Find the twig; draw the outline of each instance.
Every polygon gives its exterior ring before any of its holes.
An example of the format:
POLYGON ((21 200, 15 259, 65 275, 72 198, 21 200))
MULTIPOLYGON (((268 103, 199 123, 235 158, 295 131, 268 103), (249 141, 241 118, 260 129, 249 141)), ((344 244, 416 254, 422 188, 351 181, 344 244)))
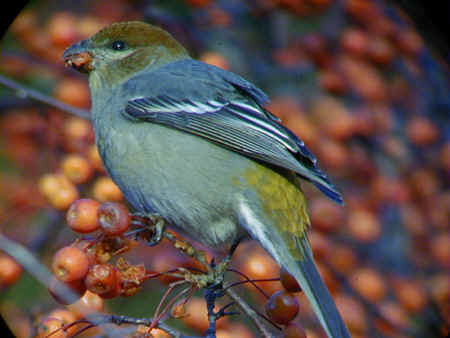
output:
POLYGON ((224 291, 241 309, 245 313, 246 313, 261 333, 262 337, 266 338, 270 338, 275 337, 268 329, 260 319, 258 313, 244 300, 233 290, 233 289, 229 288, 224 291))
POLYGON ((28 97, 56 108, 70 113, 84 119, 90 119, 90 112, 83 109, 76 108, 70 105, 64 103, 49 96, 43 94, 33 89, 25 87, 17 82, 6 77, 0 74, 0 83, 7 87, 16 91, 16 95, 22 98, 26 98, 28 97))
MULTIPOLYGON (((230 268, 227 270, 235 273, 245 278, 245 282, 249 282, 250 283, 267 299, 270 297, 257 285, 256 285, 255 281, 249 278, 248 276, 241 272, 235 269, 231 268, 230 268)), ((232 286, 228 286, 227 288, 233 286, 235 285, 230 285, 232 286)))
MULTIPOLYGON (((0 250, 5 252, 16 260, 26 271, 40 282, 47 287, 49 287, 53 275, 23 246, 6 237, 0 233, 0 250)), ((54 291, 58 293, 58 297, 65 301, 70 301, 75 298, 79 298, 73 291, 64 284, 56 280, 57 286, 54 291)), ((91 314, 83 313, 84 316, 93 323, 96 324, 95 318, 96 314, 91 314)), ((105 333, 109 336, 113 336, 111 329, 105 328, 105 333)))
MULTIPOLYGON (((273 282, 280 281, 280 278, 272 278, 268 279, 253 279, 251 280, 249 279, 241 281, 235 282, 229 285, 227 285, 226 289, 229 288, 244 284, 249 283, 254 284, 252 283, 265 282, 273 282)), ((268 298, 267 296, 266 298, 268 298)))

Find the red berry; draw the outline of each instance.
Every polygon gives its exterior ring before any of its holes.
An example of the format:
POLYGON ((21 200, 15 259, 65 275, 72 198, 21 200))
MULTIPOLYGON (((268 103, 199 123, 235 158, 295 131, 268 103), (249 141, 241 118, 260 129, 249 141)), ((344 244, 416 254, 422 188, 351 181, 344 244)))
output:
POLYGON ((100 226, 104 233, 112 236, 119 235, 123 233, 129 228, 130 222, 130 216, 127 208, 123 204, 111 202, 106 202, 99 207, 97 215, 98 215, 100 226))
POLYGON ((22 268, 14 259, 7 255, 0 253, 0 288, 14 284, 20 277, 22 272, 22 268))
POLYGON ((289 323, 283 330, 281 334, 280 338, 307 338, 306 332, 304 328, 299 324, 295 323, 289 323))
POLYGON ((69 209, 66 215, 66 219, 69 226, 72 230, 81 233, 87 233, 95 231, 99 228, 99 224, 97 214, 98 209, 100 205, 97 201, 90 199, 79 199, 72 204, 69 209))
POLYGON ((302 290, 300 286, 294 277, 283 267, 281 267, 280 270, 280 280, 285 290, 289 292, 299 292, 302 290))
POLYGON ((88 290, 101 296, 109 293, 117 288, 117 276, 116 269, 112 265, 108 264, 98 264, 91 267, 85 279, 85 284, 88 290))
POLYGON ((89 265, 89 261, 87 256, 81 249, 74 247, 69 246, 61 249, 56 253, 53 259, 52 268, 53 272, 58 279, 65 282, 70 282, 84 278, 88 271, 89 265))
POLYGON ((293 295, 281 290, 274 293, 267 301, 265 306, 266 312, 270 319, 279 324, 287 324, 295 318, 298 313, 299 309, 299 304, 297 298, 293 295))

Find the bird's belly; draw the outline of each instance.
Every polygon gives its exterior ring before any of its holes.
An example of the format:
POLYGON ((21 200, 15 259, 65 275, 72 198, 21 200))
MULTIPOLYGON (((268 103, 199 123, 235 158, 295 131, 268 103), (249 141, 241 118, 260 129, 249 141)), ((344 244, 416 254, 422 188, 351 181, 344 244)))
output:
POLYGON ((107 171, 122 191, 125 197, 136 210, 145 213, 157 213, 174 225, 176 229, 188 237, 211 247, 223 249, 234 240, 245 235, 245 230, 239 226, 233 205, 234 196, 237 192, 233 182, 238 174, 243 161, 249 160, 195 136, 161 126, 146 123, 136 124, 129 123, 108 131, 101 135, 97 134, 97 143, 107 171))

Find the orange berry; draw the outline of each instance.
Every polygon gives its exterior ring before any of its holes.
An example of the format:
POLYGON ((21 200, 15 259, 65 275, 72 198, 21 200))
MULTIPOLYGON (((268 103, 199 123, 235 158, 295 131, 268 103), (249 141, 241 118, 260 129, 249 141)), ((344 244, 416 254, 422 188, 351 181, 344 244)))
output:
POLYGON ((393 281, 394 291, 396 296, 398 300, 404 307, 408 312, 416 313, 424 309, 427 304, 427 295, 424 286, 417 281, 411 279, 403 278, 397 278, 393 281))
POLYGON ((321 87, 330 92, 336 94, 343 94, 349 89, 344 78, 341 74, 333 70, 324 70, 319 73, 319 83, 321 87))
POLYGON ((84 14, 82 17, 78 18, 76 25, 77 25, 77 29, 81 39, 89 38, 89 37, 93 35, 101 29, 104 25, 101 20, 100 21, 97 17, 84 14))
POLYGON ((265 306, 265 310, 269 318, 275 322, 279 324, 286 325, 294 319, 298 313, 299 309, 299 304, 297 298, 293 295, 281 290, 274 293, 267 301, 265 306))
POLYGON ((64 147, 67 152, 85 153, 87 149, 92 143, 94 140, 94 134, 92 125, 87 120, 77 117, 72 117, 67 119, 64 123, 63 128, 63 136, 64 134, 63 143, 64 147))
POLYGON ((222 54, 215 52, 205 52, 200 58, 200 60, 204 62, 215 66, 221 68, 225 70, 229 70, 229 65, 227 60, 222 54))
POLYGON ((425 146, 429 145, 433 143, 438 139, 439 135, 437 127, 427 118, 423 116, 413 116, 409 121, 406 127, 409 140, 414 144, 421 146, 425 146))
POLYGON ((66 138, 73 139, 85 139, 89 137, 92 132, 92 128, 90 124, 87 120, 77 117, 69 117, 65 122, 63 127, 63 131, 66 138))
POLYGON ((93 195, 95 199, 101 202, 105 202, 109 201, 114 202, 120 202, 123 198, 122 193, 115 183, 108 177, 104 176, 97 179, 94 184, 93 191, 93 195))
POLYGON ((326 198, 317 198, 312 201, 310 208, 310 212, 311 222, 315 229, 324 232, 331 232, 337 229, 342 226, 344 215, 343 208, 335 203, 326 198))
MULTIPOLYGON (((152 329, 150 333, 151 333, 151 337, 156 338, 171 338, 172 336, 166 332, 160 329, 152 329)), ((148 331, 148 327, 144 327, 142 331, 145 333, 149 332, 148 331)))
POLYGON ((90 199, 79 199, 72 204, 69 209, 66 215, 66 220, 69 227, 74 231, 81 233, 87 233, 92 232, 98 229, 100 225, 98 221, 97 213, 100 203, 94 200, 90 199))
POLYGON ((344 321, 349 329, 353 335, 359 333, 364 333, 368 325, 367 315, 364 308, 361 303, 350 297, 345 295, 340 294, 334 296, 334 300, 339 311, 344 321))
POLYGON ((431 278, 428 282, 428 289, 430 290, 433 301, 436 302, 443 312, 444 314, 444 318, 449 318, 450 312, 450 308, 448 305, 450 302, 450 276, 445 271, 431 278))
POLYGON ((249 338, 254 338, 254 336, 251 330, 243 324, 234 322, 233 322, 228 325, 227 326, 227 332, 232 336, 230 337, 249 338))
POLYGON ((323 165, 331 170, 335 170, 336 171, 346 169, 346 171, 349 161, 349 152, 347 148, 342 143, 334 141, 328 139, 324 139, 318 144, 321 161, 323 165))
POLYGON ((14 259, 9 256, 5 254, 0 254, 0 288, 14 284, 20 278, 22 271, 21 267, 14 259))
POLYGON ((72 246, 64 247, 57 252, 53 258, 52 267, 53 272, 58 279, 65 282, 70 282, 81 279, 85 277, 88 271, 89 267, 89 261, 87 255, 80 249, 72 246))
POLYGON ((381 233, 381 226, 378 220, 374 214, 368 211, 361 209, 362 210, 357 210, 350 213, 348 221, 348 230, 351 236, 355 239, 361 242, 367 243, 372 242, 378 239, 381 233))
POLYGON ((63 172, 66 177, 71 181, 76 184, 86 183, 90 179, 92 175, 92 169, 88 160, 83 157, 79 155, 72 154, 66 156, 63 160, 61 166, 63 172))
POLYGON ((56 194, 50 196, 50 204, 55 208, 59 210, 66 210, 79 196, 78 192, 76 188, 73 184, 69 184, 71 185, 64 186, 59 189, 56 194))
POLYGON ((38 184, 39 191, 45 196, 47 197, 52 195, 56 193, 59 189, 61 185, 60 178, 60 176, 56 174, 45 174, 39 179, 38 184))
POLYGON ((375 326, 385 335, 392 336, 396 336, 396 333, 398 333, 398 328, 403 328, 403 329, 408 327, 408 316, 406 312, 396 303, 392 301, 388 301, 383 303, 378 306, 381 313, 383 317, 375 321, 375 326), (391 326, 394 324, 395 328, 391 326), (384 318, 388 320, 386 322, 384 318))
POLYGON ((432 169, 424 168, 416 169, 412 172, 408 182, 415 196, 416 197, 423 200, 431 200, 436 195, 440 188, 440 182, 437 177, 436 172, 432 169))
POLYGON ((406 30, 404 31, 398 32, 397 37, 397 45, 400 49, 402 51, 406 54, 413 56, 417 55, 424 48, 424 44, 423 40, 420 35, 416 32, 412 30, 406 30))
MULTIPOLYGON (((193 297, 186 305, 186 315, 180 319, 190 327, 203 333, 209 326, 207 312, 206 304, 204 299, 196 297, 193 297)), ((218 329, 225 327, 229 320, 225 317, 220 318, 216 323, 218 329)), ((218 304, 217 307, 220 307, 218 304)), ((217 311, 218 309, 214 309, 217 311)))
POLYGON ((359 59, 343 56, 339 61, 338 66, 342 71, 351 88, 359 95, 371 102, 383 102, 388 96, 387 87, 380 72, 374 66, 359 59))
POLYGON ((48 174, 40 178, 39 183, 39 189, 41 193, 45 196, 52 206, 59 210, 64 210, 68 208, 78 197, 78 191, 74 185, 64 175, 60 174, 48 174))
POLYGON ((388 40, 380 37, 376 37, 370 39, 368 47, 368 54, 372 61, 381 64, 389 64, 394 57, 394 50, 392 46, 388 40))
POLYGON ((56 87, 54 91, 54 96, 61 101, 67 104, 77 107, 84 108, 88 108, 90 105, 90 94, 89 89, 86 82, 72 78, 66 78, 61 81, 56 87))
POLYGON ((69 333, 61 329, 64 325, 63 321, 59 319, 48 317, 47 316, 39 325, 37 331, 36 338, 45 338, 49 337, 56 338, 62 338, 69 337, 69 333))
POLYGON ((356 56, 364 56, 368 50, 369 40, 366 32, 356 29, 349 29, 342 33, 341 41, 340 42, 343 49, 352 54, 356 56))
POLYGON ((347 274, 353 270, 357 265, 358 261, 356 253, 349 247, 345 246, 337 246, 333 248, 333 253, 330 257, 330 262, 337 271, 344 274, 347 274))
POLYGON ((88 160, 90 161, 92 167, 98 171, 102 173, 104 173, 104 169, 102 161, 96 145, 94 144, 89 147, 87 153, 88 160))
POLYGON ((350 281, 352 285, 359 294, 367 300, 374 302, 378 302, 382 300, 385 296, 387 292, 386 287, 387 283, 377 271, 371 268, 360 268, 352 273, 351 279, 350 281))
POLYGON ((76 26, 77 18, 69 12, 57 12, 51 16, 48 25, 48 33, 52 42, 56 45, 62 47, 66 48, 70 45, 77 41, 79 37, 77 33, 76 26))
POLYGON ((449 269, 450 267, 450 235, 444 232, 436 235, 431 239, 430 246, 432 256, 436 261, 439 264, 443 267, 449 269))
POLYGON ((319 260, 324 260, 328 259, 333 251, 333 245, 329 239, 324 235, 320 232, 313 229, 309 234, 309 239, 310 245, 313 251, 315 259, 319 260))
MULTIPOLYGON (((48 314, 48 317, 57 319, 63 322, 64 325, 68 325, 76 321, 77 319, 75 315, 70 311, 66 309, 59 308, 54 310, 48 314)), ((78 330, 77 326, 76 325, 71 327, 67 330, 68 335, 71 336, 78 330)))
POLYGON ((76 318, 84 317, 89 314, 93 314, 103 312, 104 308, 104 300, 98 295, 87 290, 83 296, 76 302, 67 306, 68 309, 74 313, 78 317, 76 318))
POLYGON ((305 142, 308 146, 313 146, 317 144, 319 139, 318 134, 319 136, 319 131, 315 124, 314 124, 306 117, 299 114, 291 114, 286 120, 285 125, 296 135, 305 142))
POLYGON ((29 10, 23 10, 15 19, 11 25, 10 28, 12 32, 22 37, 34 32, 36 29, 37 22, 36 18, 36 14, 33 10, 27 9, 29 10))
POLYGON ((331 61, 331 55, 327 48, 327 42, 325 38, 321 35, 317 33, 312 33, 306 35, 302 38, 301 45, 303 49, 312 60, 316 64, 320 67, 324 68, 326 67, 330 67, 331 61))
POLYGON ((344 140, 352 136, 354 129, 353 117, 348 109, 341 101, 329 96, 323 96, 313 102, 312 110, 313 118, 319 126, 327 135, 336 140, 344 140))
MULTIPOLYGON (((263 250, 258 247, 253 247, 247 255, 245 260, 240 263, 240 270, 251 279, 262 279, 275 278, 279 276, 279 265, 263 250)), ((275 290, 279 290, 281 286, 281 282, 258 282, 255 284, 267 292, 274 292, 275 290)), ((255 292, 255 289, 253 285, 249 283, 247 283, 244 285, 255 292)))

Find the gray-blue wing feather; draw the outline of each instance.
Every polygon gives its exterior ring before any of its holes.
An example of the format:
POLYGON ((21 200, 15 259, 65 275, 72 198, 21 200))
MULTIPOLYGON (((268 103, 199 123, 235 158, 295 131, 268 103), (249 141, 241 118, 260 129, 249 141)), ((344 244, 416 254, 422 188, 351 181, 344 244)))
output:
MULTIPOLYGON (((184 65, 165 69, 163 73, 159 72, 146 74, 146 78, 139 78, 134 81, 151 81, 154 85, 152 93, 129 101, 125 109, 126 116, 139 120, 163 125, 197 135, 241 154, 273 165, 291 170, 310 181, 323 192, 338 203, 342 203, 342 197, 325 175, 316 165, 316 159, 300 139, 279 123, 277 118, 260 106, 269 101, 265 93, 237 75, 193 60, 186 60, 184 65), (179 74, 179 69, 184 69, 183 75, 179 74), (179 82, 178 77, 183 78, 184 82, 179 82)), ((130 82, 129 86, 137 85, 130 82)))

